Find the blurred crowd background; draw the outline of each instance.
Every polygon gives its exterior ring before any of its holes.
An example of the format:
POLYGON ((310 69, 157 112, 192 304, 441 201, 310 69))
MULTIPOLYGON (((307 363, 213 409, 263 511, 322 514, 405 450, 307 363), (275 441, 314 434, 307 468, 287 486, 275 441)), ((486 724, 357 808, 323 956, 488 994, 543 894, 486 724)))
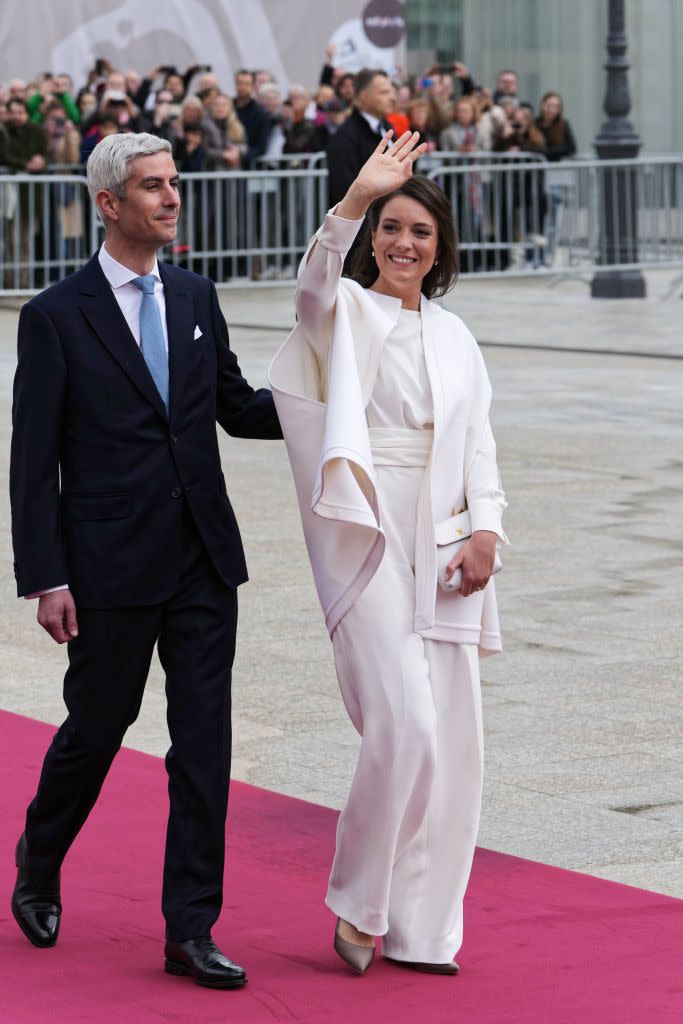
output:
POLYGON ((409 129, 420 132, 430 152, 533 152, 555 161, 573 156, 577 146, 559 94, 548 89, 536 109, 519 91, 516 69, 501 69, 494 82, 481 83, 464 63, 431 66, 418 76, 409 76, 400 69, 391 77, 378 70, 369 82, 364 72, 355 75, 334 64, 334 46, 328 46, 317 89, 313 91, 292 83, 285 95, 268 69, 239 69, 231 82, 220 81, 208 65, 180 69, 167 64, 146 70, 113 68, 105 59, 98 59, 84 82, 75 81, 68 71, 45 71, 29 80, 14 79, 0 86, 0 165, 11 172, 36 172, 85 164, 96 143, 111 133, 148 131, 170 141, 178 168, 185 171, 224 171, 253 168, 286 155, 327 152, 333 139, 356 105, 400 133, 409 129))
MULTIPOLYGON (((428 148, 415 169, 427 174, 435 165, 466 161, 473 167, 483 159, 557 161, 573 157, 576 142, 559 93, 547 90, 536 108, 520 93, 516 69, 503 67, 491 83, 482 83, 464 63, 433 64, 415 77, 398 68, 392 76, 380 69, 362 69, 354 74, 340 66, 331 43, 322 60, 318 84, 314 91, 294 82, 284 92, 268 68, 239 68, 229 82, 220 80, 209 65, 161 65, 145 70, 115 67, 104 58, 97 59, 83 81, 75 81, 69 70, 47 70, 29 80, 14 79, 0 86, 0 175, 39 175, 35 189, 25 177, 14 187, 6 177, 0 189, 0 246, 5 263, 4 288, 35 288, 68 272, 93 244, 93 216, 81 190, 62 176, 81 172, 95 146, 108 134, 147 131, 169 141, 179 172, 212 177, 211 189, 190 182, 183 196, 189 205, 175 257, 195 259, 197 253, 208 253, 196 267, 219 281, 246 274, 253 277, 292 276, 296 254, 260 259, 255 248, 290 250, 305 243, 304 234, 314 228, 311 195, 300 188, 295 195, 280 178, 276 198, 261 195, 257 213, 252 205, 256 189, 227 187, 237 172, 327 167, 325 204, 338 203, 384 132, 416 131, 428 148), (251 248, 249 259, 227 266, 220 253, 251 248)), ((516 237, 529 240, 522 257, 532 269, 543 265, 555 223, 553 201, 541 177, 512 178, 492 191, 490 174, 474 172, 454 184, 452 197, 462 242, 496 240, 495 269, 506 269, 510 260, 509 246, 516 237)), ((490 268, 491 258, 471 253, 466 270, 490 268)))

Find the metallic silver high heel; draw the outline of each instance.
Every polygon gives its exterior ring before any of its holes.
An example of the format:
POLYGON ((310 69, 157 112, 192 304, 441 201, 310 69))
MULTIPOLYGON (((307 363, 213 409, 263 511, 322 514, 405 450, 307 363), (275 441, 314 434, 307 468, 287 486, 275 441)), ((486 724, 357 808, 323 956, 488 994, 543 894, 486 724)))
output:
POLYGON ((335 926, 334 941, 334 948, 337 953, 345 962, 351 966, 354 971, 360 975, 364 974, 374 959, 375 953, 375 946, 370 947, 360 946, 340 936, 339 929, 341 920, 339 917, 335 926))

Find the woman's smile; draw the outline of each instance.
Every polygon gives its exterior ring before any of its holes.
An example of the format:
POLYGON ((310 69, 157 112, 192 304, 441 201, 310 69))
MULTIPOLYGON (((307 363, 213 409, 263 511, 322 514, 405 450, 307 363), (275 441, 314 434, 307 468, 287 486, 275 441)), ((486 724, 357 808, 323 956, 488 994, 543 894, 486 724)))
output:
POLYGON ((400 265, 411 265, 417 262, 417 259, 413 257, 401 256, 392 254, 388 254, 388 259, 394 263, 400 265))

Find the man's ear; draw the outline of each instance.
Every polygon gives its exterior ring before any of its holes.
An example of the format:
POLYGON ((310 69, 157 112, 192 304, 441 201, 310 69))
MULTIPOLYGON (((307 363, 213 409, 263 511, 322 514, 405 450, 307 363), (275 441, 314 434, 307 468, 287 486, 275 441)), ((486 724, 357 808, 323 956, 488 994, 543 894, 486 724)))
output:
POLYGON ((105 189, 101 189, 96 195, 96 202, 101 214, 103 220, 109 219, 115 221, 119 220, 118 208, 120 200, 114 193, 105 189))

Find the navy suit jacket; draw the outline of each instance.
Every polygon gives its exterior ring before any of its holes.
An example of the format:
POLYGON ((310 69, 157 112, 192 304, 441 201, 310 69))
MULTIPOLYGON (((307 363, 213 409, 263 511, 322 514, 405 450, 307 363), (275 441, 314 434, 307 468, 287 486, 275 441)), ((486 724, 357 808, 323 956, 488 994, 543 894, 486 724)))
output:
POLYGON ((164 287, 169 347, 170 398, 168 415, 141 353, 95 255, 84 268, 30 300, 21 310, 14 394, 10 483, 15 571, 19 596, 68 583, 78 606, 106 608, 159 603, 171 596, 177 583, 188 509, 216 570, 227 586, 236 587, 247 579, 243 548, 220 465, 216 421, 232 436, 270 438, 282 437, 270 390, 254 391, 240 373, 213 283, 190 272, 159 262, 159 270, 164 287), (203 335, 194 339, 196 325, 203 335))

